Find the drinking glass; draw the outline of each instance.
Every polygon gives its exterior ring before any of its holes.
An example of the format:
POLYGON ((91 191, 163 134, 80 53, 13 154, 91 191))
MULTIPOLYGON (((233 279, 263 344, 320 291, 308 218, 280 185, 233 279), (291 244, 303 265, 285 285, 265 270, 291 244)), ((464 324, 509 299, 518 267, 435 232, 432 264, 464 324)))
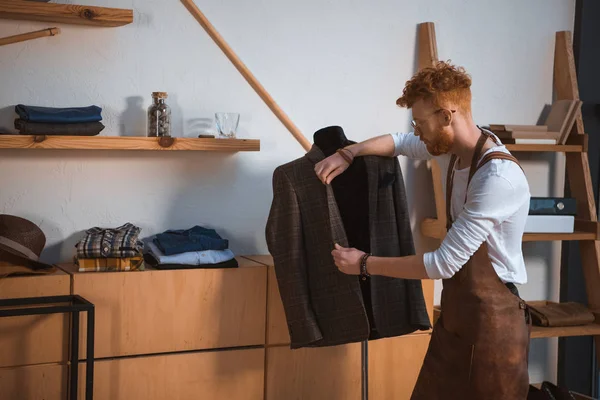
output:
POLYGON ((215 117, 217 128, 219 132, 219 137, 224 138, 235 138, 236 136, 237 126, 238 128, 240 114, 236 113, 216 112, 215 117))

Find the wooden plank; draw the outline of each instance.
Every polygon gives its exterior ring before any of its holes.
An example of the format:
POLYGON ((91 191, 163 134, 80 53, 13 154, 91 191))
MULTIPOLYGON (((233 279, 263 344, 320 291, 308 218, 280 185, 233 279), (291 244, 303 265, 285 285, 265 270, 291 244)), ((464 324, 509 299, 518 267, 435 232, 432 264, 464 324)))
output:
MULTIPOLYGON (((53 314, 51 315, 8 317, 0 318, 0 367, 63 362, 68 360, 68 346, 69 316, 64 314, 53 314)), ((61 271, 52 274, 11 277, 0 279, 0 299, 46 296, 65 295, 70 294, 70 276, 61 271)))
POLYGON ((437 218, 443 229, 445 232, 446 226, 446 204, 444 191, 443 184, 443 179, 442 172, 441 168, 439 164, 436 160, 431 160, 431 167, 433 187, 434 193, 436 212, 437 218))
POLYGON ((421 70, 421 69, 434 66, 438 61, 437 42, 435 32, 435 26, 433 22, 418 23, 418 69, 421 70))
POLYGON ((266 389, 266 399, 305 400, 330 400, 334 399, 361 400, 361 346, 358 342, 345 345, 315 348, 306 348, 291 350, 286 346, 267 348, 266 389))
POLYGON ((580 336, 595 335, 600 335, 600 323, 589 324, 589 325, 565 327, 543 327, 533 326, 532 330, 531 339, 539 338, 560 337, 580 336))
POLYGON ((425 218, 421 224, 421 232, 424 236, 441 240, 445 237, 446 233, 445 225, 437 219, 431 218, 425 218))
POLYGON ((260 264, 267 266, 274 266, 274 261, 272 256, 268 254, 264 255, 246 255, 242 256, 242 257, 260 264))
POLYGON ((369 342, 368 359, 369 380, 368 385, 370 399, 409 399, 416 383, 430 340, 430 334, 423 334, 419 335, 411 335, 378 340, 369 342))
POLYGON ((600 223, 597 221, 585 221, 576 219, 575 222, 575 230, 581 232, 587 232, 592 233, 596 235, 596 239, 600 239, 600 223))
MULTIPOLYGON (((597 261, 600 254, 600 241, 596 241, 592 242, 583 242, 579 243, 581 262, 584 278, 588 302, 588 308, 597 314, 600 312, 600 292, 598 288, 600 288, 600 269, 599 264, 597 261)), ((600 323, 600 318, 595 321, 600 323)), ((600 351, 597 356, 600 357, 600 351)))
POLYGON ((498 131, 500 132, 504 131, 508 132, 519 131, 542 132, 548 131, 548 126, 542 125, 512 125, 494 124, 490 124, 488 128, 492 131, 498 131))
MULTIPOLYGON (((73 273, 73 291, 95 304, 96 314, 96 331, 95 354, 98 358, 242 346, 265 345, 267 267, 248 260, 238 259, 241 264, 240 268, 228 269, 154 270, 131 272, 73 273)), ((85 354, 86 315, 82 315, 80 344, 80 354, 85 354)), ((65 269, 73 271, 74 267, 66 265, 65 269)))
MULTIPOLYGON (((573 52, 572 41, 572 35, 570 31, 560 31, 556 33, 554 63, 554 86, 557 100, 567 99, 568 100, 579 100, 579 94, 576 71, 573 52)), ((584 131, 583 121, 581 111, 577 111, 576 122, 572 133, 582 134, 584 131)))
MULTIPOLYGON (((26 366, 14 368, 0 368, 0 398, 7 400, 62 400, 67 398, 68 386, 68 368, 66 365, 54 364, 46 364, 42 365, 26 366)), ((78 381, 82 384, 82 378, 78 381)), ((45 343, 50 346, 50 342, 45 343)))
MULTIPOLYGON (((153 400, 176 399, 180 400, 193 399, 264 400, 264 371, 265 349, 249 349, 213 352, 202 352, 106 360, 97 361, 94 366, 94 400, 131 400, 136 399, 153 400)), ((79 398, 84 400, 85 382, 85 363, 79 363, 79 398)))
MULTIPOLYGON (((575 336, 600 335, 600 323, 596 322, 596 323, 581 326, 559 327, 546 327, 532 326, 531 339, 541 338, 560 337, 575 336)), ((434 308, 435 312, 434 317, 437 322, 441 312, 441 307, 437 304, 434 308)), ((588 243, 594 243, 593 241, 588 243)))
MULTIPOLYGON (((534 241, 548 241, 571 240, 580 240, 584 241, 589 240, 591 241, 596 240, 596 234, 592 232, 582 232, 576 231, 572 233, 525 233, 523 237, 523 242, 534 241)), ((443 239, 446 233, 437 219, 427 218, 421 223, 421 230, 424 236, 439 239, 443 239)))
POLYGON ((145 137, 101 136, 62 136, 0 135, 0 149, 52 149, 83 150, 178 150, 201 151, 222 151, 226 152, 245 151, 260 151, 260 141, 255 139, 229 139, 207 138, 167 138, 145 137))
POLYGON ((25 2, 21 0, 2 0, 0 3, 0 18, 18 20, 23 20, 52 22, 109 27, 115 27, 133 23, 133 10, 129 9, 124 9, 100 7, 78 5, 72 4, 61 4, 37 2, 25 2))
POLYGON ((588 153, 568 153, 566 156, 566 169, 569 186, 572 197, 576 198, 577 204, 577 218, 582 220, 597 221, 597 215, 590 170, 588 153))
POLYGON ((577 100, 562 99, 554 101, 545 123, 551 131, 559 132, 559 144, 563 144, 566 140, 572 127, 572 116, 576 110, 578 104, 577 100))
POLYGON ((581 145, 565 145, 543 144, 505 144, 507 149, 512 152, 561 152, 568 153, 566 152, 580 153, 584 151, 584 147, 581 145))
POLYGON ((41 30, 11 36, 2 38, 0 38, 0 46, 2 46, 14 43, 22 42, 39 38, 53 36, 57 35, 61 32, 59 28, 53 27, 54 28, 49 28, 41 30))

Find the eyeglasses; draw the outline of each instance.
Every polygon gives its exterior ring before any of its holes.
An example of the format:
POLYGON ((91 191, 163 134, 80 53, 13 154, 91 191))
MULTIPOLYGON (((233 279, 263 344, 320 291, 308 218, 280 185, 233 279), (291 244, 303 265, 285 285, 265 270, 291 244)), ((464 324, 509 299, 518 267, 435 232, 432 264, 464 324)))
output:
MULTIPOLYGON (((439 108, 441 109, 438 109, 428 116, 423 119, 426 120, 430 118, 432 116, 442 111, 447 109, 439 108)), ((418 125, 416 121, 415 120, 411 120, 411 125, 414 129, 418 129, 418 125)), ((447 110, 451 112, 451 113, 455 113, 457 111, 455 110, 447 110)))

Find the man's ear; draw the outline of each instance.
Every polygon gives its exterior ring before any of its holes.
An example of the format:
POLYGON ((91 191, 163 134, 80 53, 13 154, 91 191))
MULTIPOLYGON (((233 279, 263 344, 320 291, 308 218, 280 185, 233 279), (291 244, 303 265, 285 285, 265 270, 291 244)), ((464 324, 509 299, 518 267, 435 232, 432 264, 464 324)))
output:
POLYGON ((443 126, 448 126, 451 124, 453 116, 453 114, 450 110, 444 109, 440 112, 443 126))

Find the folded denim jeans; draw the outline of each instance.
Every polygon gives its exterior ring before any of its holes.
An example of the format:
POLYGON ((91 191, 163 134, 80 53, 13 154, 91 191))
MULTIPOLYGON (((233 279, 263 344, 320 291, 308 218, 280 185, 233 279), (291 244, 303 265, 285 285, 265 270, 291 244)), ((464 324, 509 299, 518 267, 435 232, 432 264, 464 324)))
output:
POLYGON ((15 128, 19 130, 19 133, 23 135, 58 135, 81 136, 94 136, 99 134, 105 127, 101 122, 77 123, 68 124, 60 123, 42 123, 25 121, 21 119, 15 119, 14 124, 15 128))
POLYGON ((15 111, 19 116, 20 119, 31 122, 50 123, 74 123, 97 122, 102 121, 101 111, 103 110, 99 107, 94 105, 86 107, 79 107, 61 108, 47 107, 31 106, 20 104, 15 106, 15 111))
POLYGON ((163 233, 157 234, 153 241, 164 255, 170 255, 188 252, 211 250, 224 250, 228 249, 228 240, 221 238, 214 229, 208 229, 197 225, 187 230, 168 230, 163 233))

